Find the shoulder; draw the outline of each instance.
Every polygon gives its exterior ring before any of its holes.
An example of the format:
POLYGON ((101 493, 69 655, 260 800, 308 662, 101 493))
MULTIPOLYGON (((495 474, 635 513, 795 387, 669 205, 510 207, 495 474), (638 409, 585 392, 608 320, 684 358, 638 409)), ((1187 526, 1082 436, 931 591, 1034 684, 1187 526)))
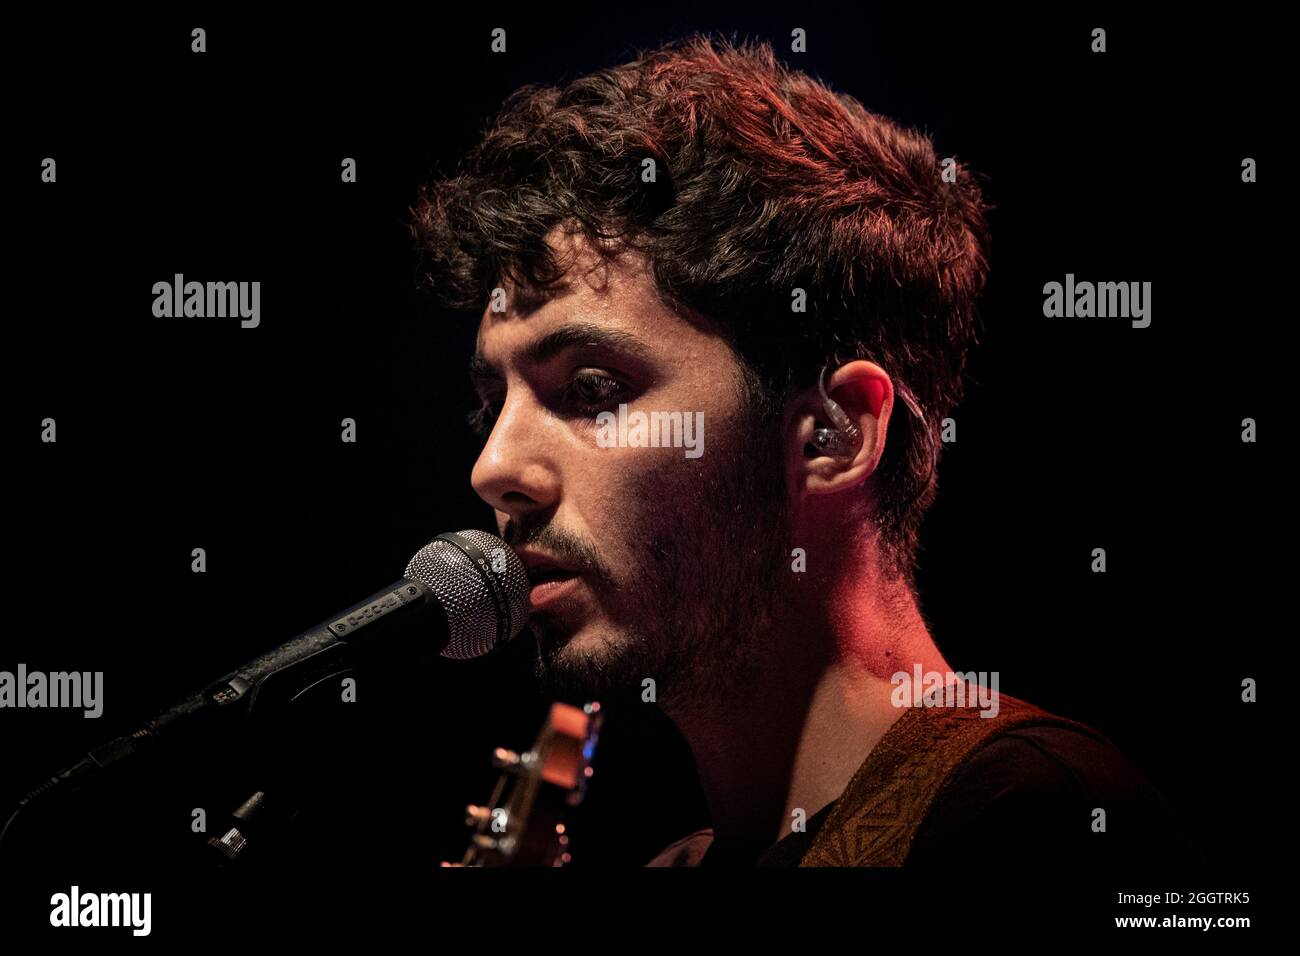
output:
POLYGON ((952 853, 983 845, 990 864, 1056 866, 1068 865, 1131 866, 1164 864, 1197 865, 1204 862, 1175 811, 1117 748, 1084 730, 1055 726, 1030 726, 1009 730, 983 745, 954 770, 935 799, 915 837, 907 862, 908 866, 951 866, 952 853))

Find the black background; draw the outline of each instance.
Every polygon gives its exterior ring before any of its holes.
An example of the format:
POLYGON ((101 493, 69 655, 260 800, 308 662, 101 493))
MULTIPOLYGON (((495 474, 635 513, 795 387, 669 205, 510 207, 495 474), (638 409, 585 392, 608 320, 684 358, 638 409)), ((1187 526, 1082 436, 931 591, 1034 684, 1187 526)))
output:
MULTIPOLYGON (((87 749, 395 579, 412 553, 439 531, 493 526, 468 481, 477 446, 464 424, 475 317, 441 314, 416 292, 406 218, 421 179, 450 172, 508 93, 526 82, 562 82, 696 29, 772 40, 783 58, 883 114, 923 129, 985 177, 995 243, 982 334, 924 538, 921 602, 939 646, 956 669, 999 670, 1002 690, 1098 727, 1119 745, 1189 819, 1219 872, 1236 885, 1271 858, 1273 747, 1265 738, 1284 633, 1275 616, 1281 582, 1278 387, 1292 309, 1282 304, 1278 212, 1287 181, 1277 137, 1280 30, 1263 19, 1129 14, 1097 8, 1026 16, 928 8, 914 13, 808 7, 769 13, 658 7, 314 14, 272 19, 215 12, 14 21, 9 35, 7 364, 8 606, 0 669, 104 671, 104 717, 49 709, 0 713, 6 805, 87 749), (180 273, 189 281, 262 281, 262 324, 153 318, 151 285, 180 273), (1042 285, 1070 273, 1091 281, 1151 281, 1153 322, 1044 319, 1042 285), (783 54, 794 26, 808 30, 808 54, 783 54), (1241 703, 1242 678, 1260 680, 1262 703, 1241 703), (509 53, 489 53, 489 31, 506 27, 509 53), (1108 29, 1108 53, 1088 52, 1092 27, 1108 29), (357 159, 359 183, 339 182, 342 157, 357 159), (1242 418, 1259 421, 1260 443, 1240 442, 1242 418), (58 160, 58 184, 39 182, 43 157, 58 160), (1259 160, 1260 183, 1240 182, 1245 156, 1259 160), (208 53, 189 52, 193 26, 207 29, 208 53), (57 419, 57 444, 39 442, 42 418, 57 419), (1090 573, 1092 548, 1107 549, 1108 573, 1090 573), (190 572, 192 548, 206 548, 208 573, 190 572), (357 420, 357 444, 339 441, 343 417, 357 420)), ((493 658, 366 677, 348 719, 325 715, 326 745, 292 742, 270 760, 311 764, 313 800, 276 863, 297 876, 327 865, 376 883, 414 885, 465 847, 460 808, 489 795, 492 746, 527 747, 545 710, 529 689, 529 648, 524 640, 493 658)), ((230 809, 251 777, 237 747, 218 742, 14 825, 28 860, 138 870, 146 888, 183 871, 191 808, 230 809)), ((705 818, 685 744, 649 706, 612 701, 589 798, 573 823, 575 867, 635 866, 705 818)), ((49 884, 65 890, 74 877, 55 866, 49 884)), ((37 882, 35 923, 49 915, 37 882)))

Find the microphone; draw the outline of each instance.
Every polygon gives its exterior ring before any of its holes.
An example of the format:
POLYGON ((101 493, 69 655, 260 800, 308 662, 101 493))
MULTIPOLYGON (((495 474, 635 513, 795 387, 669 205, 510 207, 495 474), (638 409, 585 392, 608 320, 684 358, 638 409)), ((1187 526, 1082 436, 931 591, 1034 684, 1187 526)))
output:
POLYGON ((0 834, 0 842, 18 813, 33 800, 72 780, 79 788, 92 776, 163 737, 218 713, 249 712, 257 702, 268 698, 287 699, 338 666, 341 655, 355 651, 372 657, 435 650, 448 659, 476 659, 515 637, 523 628, 528 614, 529 575, 520 557, 497 536, 473 529, 439 535, 412 557, 401 579, 303 634, 236 669, 202 691, 153 717, 135 730, 90 751, 82 759, 47 780, 21 800, 0 834), (395 627, 416 620, 418 627, 395 627))

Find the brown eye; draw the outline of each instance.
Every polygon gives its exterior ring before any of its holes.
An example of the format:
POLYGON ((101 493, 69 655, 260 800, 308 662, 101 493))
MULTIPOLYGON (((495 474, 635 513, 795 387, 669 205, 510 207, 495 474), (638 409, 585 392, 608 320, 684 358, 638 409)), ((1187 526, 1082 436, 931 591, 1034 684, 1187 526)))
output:
POLYGON ((608 404, 618 397, 622 392, 623 387, 619 381, 604 375, 588 372, 580 372, 575 374, 569 386, 571 400, 575 407, 596 409, 608 404))

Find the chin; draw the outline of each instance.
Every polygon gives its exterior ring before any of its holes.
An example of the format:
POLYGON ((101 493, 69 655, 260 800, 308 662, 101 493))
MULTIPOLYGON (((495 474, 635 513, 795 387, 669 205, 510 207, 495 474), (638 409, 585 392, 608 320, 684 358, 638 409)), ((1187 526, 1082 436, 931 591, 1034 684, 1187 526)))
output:
POLYGON ((552 620, 531 625, 538 640, 537 674, 547 692, 561 696, 597 698, 638 687, 642 679, 653 674, 630 658, 625 642, 620 635, 594 622, 584 624, 572 631, 552 620))
POLYGON ((573 628, 561 622, 548 622, 540 629, 547 650, 557 662, 580 664, 608 658, 618 653, 619 640, 611 635, 608 629, 595 622, 585 622, 573 628))

